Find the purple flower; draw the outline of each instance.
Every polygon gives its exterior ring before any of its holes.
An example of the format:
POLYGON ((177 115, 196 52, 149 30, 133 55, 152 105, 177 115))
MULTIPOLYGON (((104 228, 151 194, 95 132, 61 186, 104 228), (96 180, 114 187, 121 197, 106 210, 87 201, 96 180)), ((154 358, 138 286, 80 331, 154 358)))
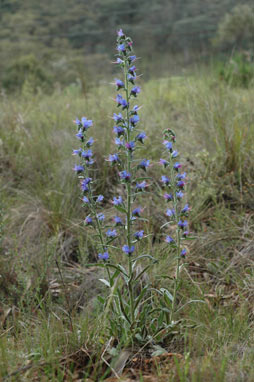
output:
POLYGON ((181 189, 183 189, 185 184, 186 183, 182 180, 181 180, 177 182, 176 186, 181 189))
POLYGON ((173 209, 167 209, 166 214, 168 217, 173 217, 175 214, 175 210, 173 209))
POLYGON ((94 141, 93 137, 90 137, 88 141, 86 142, 86 146, 89 147, 91 147, 93 145, 94 141))
POLYGON ((163 175, 161 177, 161 182, 165 184, 165 185, 169 185, 170 184, 170 180, 167 176, 163 175))
POLYGON ((113 118, 117 124, 124 121, 123 117, 121 113, 118 114, 114 113, 113 116, 113 118))
POLYGON ((134 235, 134 237, 138 240, 142 239, 144 234, 144 230, 140 230, 142 231, 137 231, 134 235))
POLYGON ((119 173, 120 179, 127 182, 130 180, 131 176, 131 174, 124 170, 123 171, 119 173))
POLYGON ((185 258, 185 257, 187 253, 186 249, 183 249, 180 254, 181 257, 185 258))
POLYGON ((173 167, 175 167, 173 168, 177 171, 179 171, 177 170, 183 166, 178 162, 176 162, 173 167))
POLYGON ((188 204, 185 204, 184 208, 181 210, 181 213, 187 213, 190 209, 188 204))
POLYGON ((126 51, 126 47, 124 43, 120 44, 118 44, 117 47, 118 52, 121 53, 121 52, 125 53, 126 51))
POLYGON ((85 220, 85 224, 88 225, 92 225, 93 223, 92 218, 89 216, 87 216, 85 220))
POLYGON ((146 139, 146 134, 143 132, 142 132, 138 134, 135 139, 142 143, 143 144, 144 143, 144 139, 146 139))
POLYGON ((98 213, 96 216, 99 221, 103 221, 105 218, 104 214, 102 213, 98 213))
POLYGON ((117 134, 118 137, 122 136, 123 134, 124 136, 125 130, 123 127, 119 126, 114 126, 113 129, 114 133, 117 134))
POLYGON ((128 103, 119 93, 116 97, 117 106, 120 107, 118 106, 122 106, 122 108, 123 110, 128 107, 128 103))
POLYGON ((84 171, 84 167, 81 165, 75 165, 73 169, 78 174, 82 173, 84 171))
POLYGON ((136 186, 137 191, 142 191, 148 186, 146 182, 144 181, 140 183, 135 184, 137 185, 136 186))
POLYGON ((129 68, 128 72, 132 75, 135 76, 135 74, 136 68, 134 64, 133 66, 129 68))
POLYGON ((129 65, 132 61, 133 63, 136 59, 136 56, 134 55, 128 57, 129 65))
POLYGON ((120 162, 120 160, 118 154, 110 154, 108 160, 110 162, 112 163, 110 164, 115 164, 120 162))
POLYGON ((180 180, 187 178, 186 177, 186 172, 182 173, 184 174, 180 174, 180 173, 176 175, 176 178, 180 180))
POLYGON ((118 91, 122 88, 124 88, 125 84, 124 86, 124 82, 119 79, 115 79, 115 84, 117 88, 117 92, 118 91))
POLYGON ((169 162, 161 158, 160 160, 160 164, 161 164, 166 168, 169 164, 169 162))
POLYGON ((180 220, 178 223, 178 225, 181 229, 185 229, 183 228, 187 227, 188 223, 185 219, 185 221, 180 220))
POLYGON ((118 31, 117 32, 118 37, 121 37, 119 38, 124 37, 124 33, 123 33, 122 29, 118 29, 120 30, 118 31))
POLYGON ((81 155, 85 160, 89 161, 93 154, 91 149, 86 150, 82 151, 81 155))
POLYGON ((147 171, 145 170, 149 167, 150 161, 150 160, 143 159, 138 165, 137 167, 145 171, 147 171))
POLYGON ((137 77, 135 74, 134 76, 130 74, 128 74, 127 78, 129 82, 133 84, 133 86, 135 82, 133 81, 135 81, 137 77))
POLYGON ((83 142, 84 140, 84 136, 82 130, 79 130, 79 131, 76 135, 77 138, 83 142))
POLYGON ((109 255, 107 251, 103 253, 100 253, 98 254, 98 258, 102 260, 108 260, 109 259, 109 255))
POLYGON ((115 229, 114 230, 108 229, 108 231, 106 233, 107 236, 111 238, 113 238, 117 236, 117 233, 115 229))
POLYGON ((82 117, 81 122, 83 129, 83 131, 87 130, 87 129, 93 125, 93 124, 92 120, 87 120, 87 119, 86 117, 82 117))
POLYGON ((83 200, 84 203, 88 204, 91 202, 89 200, 85 195, 82 200, 83 200))
POLYGON ((166 193, 162 196, 164 197, 166 201, 170 201, 173 200, 173 195, 171 194, 166 193))
POLYGON ((185 238, 191 233, 188 231, 184 231, 182 235, 183 237, 184 238, 185 238))
POLYGON ((139 207, 135 208, 132 212, 132 216, 135 217, 140 217, 140 214, 142 211, 141 207, 139 207))
POLYGON ((130 122, 133 127, 138 123, 140 119, 138 115, 134 115, 130 118, 130 122))
POLYGON ((140 107, 137 105, 136 105, 132 108, 131 113, 132 115, 136 115, 138 111, 141 107, 140 107))
POLYGON ((176 196, 178 200, 182 199, 183 195, 184 195, 182 191, 178 191, 180 192, 176 192, 176 196))
POLYGON ((172 237, 168 236, 166 236, 165 241, 170 244, 171 244, 175 243, 174 239, 172 237))
POLYGON ((128 150, 132 152, 134 150, 135 146, 135 142, 133 141, 129 141, 131 142, 126 142, 125 146, 128 150))
POLYGON ((163 143, 166 148, 171 151, 173 147, 173 146, 172 142, 170 142, 166 140, 163 142, 163 143))
POLYGON ((73 151, 72 155, 80 155, 82 150, 81 147, 80 149, 74 150, 73 151))
POLYGON ((115 215, 114 220, 116 226, 120 226, 123 225, 122 220, 120 217, 116 216, 115 215))
POLYGON ((97 198, 96 202, 99 203, 103 201, 104 200, 104 196, 103 195, 99 195, 97 198))
POLYGON ((122 248, 123 252, 124 252, 129 255, 130 255, 134 252, 135 248, 134 246, 129 247, 128 245, 124 245, 122 248))
POLYGON ((112 204, 116 206, 121 205, 123 201, 121 196, 117 197, 113 197, 113 199, 112 204))
POLYGON ((92 178, 88 178, 90 177, 83 179, 81 182, 81 188, 83 192, 84 190, 84 192, 89 190, 88 185, 92 180, 92 178))
POLYGON ((81 121, 77 118, 76 119, 74 122, 77 126, 80 126, 81 125, 81 121))
POLYGON ((131 90, 130 94, 134 96, 135 97, 140 93, 141 89, 139 86, 134 86, 131 90))
POLYGON ((175 150, 174 150, 171 155, 173 157, 171 158, 176 158, 178 156, 178 152, 175 150))
POLYGON ((118 64, 123 64, 124 62, 122 59, 118 58, 116 60, 117 65, 118 64))
POLYGON ((119 138, 115 138, 115 144, 119 146, 123 146, 124 142, 119 138))

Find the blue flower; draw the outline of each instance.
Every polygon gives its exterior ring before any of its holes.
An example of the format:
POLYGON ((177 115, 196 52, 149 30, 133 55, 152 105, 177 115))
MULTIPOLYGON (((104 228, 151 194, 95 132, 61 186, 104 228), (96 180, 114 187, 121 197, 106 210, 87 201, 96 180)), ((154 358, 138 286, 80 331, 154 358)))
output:
POLYGON ((120 89, 125 87, 124 82, 123 81, 119 79, 115 79, 115 84, 117 88, 117 91, 120 90, 120 89))
POLYGON ((171 151, 173 147, 173 146, 172 142, 170 142, 166 140, 166 141, 163 142, 164 146, 169 150, 171 151))
POLYGON ((80 126, 81 124, 81 122, 77 117, 75 121, 74 121, 77 126, 80 126))
POLYGON ((100 253, 98 254, 98 258, 102 260, 108 260, 109 259, 109 255, 107 251, 103 253, 100 253))
POLYGON ((136 75, 132 76, 134 75, 128 74, 127 79, 128 81, 134 85, 135 81, 137 77, 136 75))
POLYGON ((119 138, 115 138, 115 144, 119 146, 123 146, 124 142, 119 138))
POLYGON ((120 162, 120 160, 118 154, 110 154, 108 160, 110 162, 112 163, 110 164, 115 164, 120 162))
POLYGON ((146 182, 144 181, 140 183, 135 184, 137 185, 136 186, 137 191, 142 191, 148 186, 146 182))
POLYGON ((113 197, 113 199, 112 204, 116 206, 121 205, 123 201, 121 196, 117 197, 113 197))
POLYGON ((87 130, 87 129, 93 125, 93 124, 92 120, 87 120, 87 119, 86 117, 82 117, 81 122, 83 129, 83 131, 87 130))
POLYGON ((124 53, 126 52, 126 47, 124 43, 120 44, 118 44, 117 47, 118 52, 121 53, 121 52, 124 53))
POLYGON ((138 115, 134 115, 130 118, 130 122, 133 127, 138 123, 140 119, 138 115))
POLYGON ((178 152, 175 150, 174 150, 171 155, 172 158, 176 158, 178 156, 178 152))
POLYGON ((188 203, 187 205, 186 203, 184 207, 181 211, 181 213, 185 214, 186 213, 190 210, 188 203))
POLYGON ((185 258, 187 252, 186 249, 183 249, 180 254, 181 257, 185 258))
POLYGON ((183 189, 185 184, 186 183, 182 180, 181 180, 177 182, 176 186, 181 189, 183 189))
POLYGON ((117 58, 116 61, 117 64, 123 64, 124 62, 121 58, 117 58))
POLYGON ((185 219, 185 221, 180 220, 178 223, 178 225, 181 229, 185 229, 183 228, 187 227, 188 223, 185 219))
POLYGON ((138 134, 135 139, 142 143, 143 144, 144 143, 144 139, 146 139, 146 134, 143 132, 142 132, 138 134))
POLYGON ((167 209, 166 214, 168 217, 172 217, 175 216, 175 210, 173 209, 167 209))
POLYGON ((81 147, 80 149, 74 150, 73 149, 73 154, 71 155, 80 155, 82 150, 81 147))
POLYGON ((170 180, 167 176, 163 175, 161 177, 162 184, 163 182, 165 185, 169 185, 170 184, 170 180))
POLYGON ((113 129, 114 133, 117 134, 118 138, 119 137, 125 134, 125 129, 123 127, 119 126, 114 126, 113 129))
POLYGON ((174 239, 172 237, 168 236, 167 235, 165 241, 170 244, 171 244, 175 243, 174 239))
POLYGON ((169 164, 169 162, 164 159, 161 158, 160 160, 160 164, 161 164, 166 168, 169 164))
POLYGON ((120 217, 116 216, 114 218, 115 225, 118 226, 122 226, 123 225, 122 220, 120 217))
POLYGON ((96 216, 99 221, 103 221, 105 218, 104 214, 102 213, 98 213, 96 216))
POLYGON ((182 199, 182 198, 184 195, 182 191, 178 191, 180 192, 176 192, 176 196, 178 200, 182 199))
POLYGON ((133 66, 129 68, 128 72, 132 75, 135 76, 136 74, 135 75, 136 68, 134 64, 133 66))
POLYGON ((103 201, 104 200, 104 196, 103 195, 99 195, 97 198, 96 202, 99 203, 103 201))
POLYGON ((132 152, 134 150, 135 146, 135 142, 133 141, 129 141, 131 142, 127 142, 126 141, 125 146, 128 150, 132 152))
POLYGON ((115 238, 117 235, 117 234, 116 230, 107 229, 109 230, 106 232, 106 235, 111 238, 115 238))
POLYGON ((84 203, 88 204, 91 202, 89 200, 85 195, 82 200, 83 200, 84 203))
POLYGON ((82 130, 79 130, 79 131, 76 135, 77 138, 83 142, 84 140, 84 136, 82 130))
POLYGON ((131 90, 130 94, 134 96, 135 97, 140 93, 141 89, 139 86, 134 86, 131 90))
POLYGON ((117 124, 124 121, 123 117, 121 113, 118 114, 114 113, 113 116, 113 118, 117 124))
POLYGON ((136 59, 136 55, 132 55, 128 57, 129 65, 132 61, 133 63, 136 59))
POLYGON ((144 230, 140 230, 142 231, 137 231, 134 235, 137 240, 138 240, 142 239, 144 234, 144 230))
POLYGON ((92 225, 93 223, 92 219, 89 215, 87 218, 86 216, 85 223, 87 225, 92 225))
POLYGON ((92 178, 88 178, 90 177, 83 179, 81 182, 81 187, 82 191, 87 191, 89 190, 88 185, 92 180, 92 178))
POLYGON ((118 106, 122 106, 122 108, 123 110, 128 107, 128 103, 119 93, 116 97, 117 106, 120 107, 118 106))
POLYGON ((91 147, 93 145, 94 141, 93 137, 90 137, 86 143, 87 148, 88 147, 91 147))
POLYGON ((150 160, 143 159, 138 165, 137 167, 145 171, 147 171, 145 170, 149 167, 150 161, 150 160))
POLYGON ((132 175, 125 170, 123 170, 123 171, 119 173, 120 179, 127 182, 130 180, 131 176, 132 175))
POLYGON ((132 212, 132 216, 135 217, 140 217, 140 214, 142 211, 141 207, 139 207, 135 208, 132 212))
POLYGON ((185 238, 191 233, 189 231, 185 231, 182 233, 182 237, 185 238))
POLYGON ((166 201, 172 201, 173 199, 173 195, 171 194, 166 193, 162 196, 164 197, 166 201))
POLYGON ((180 180, 187 178, 186 177, 186 172, 182 173, 184 174, 180 174, 180 173, 176 175, 176 178, 180 180))
POLYGON ((117 31, 118 38, 119 36, 120 38, 125 36, 122 30, 123 29, 119 29, 119 31, 117 31))
POLYGON ((73 169, 78 174, 82 173, 84 171, 84 167, 81 165, 75 165, 73 169))
POLYGON ((130 255, 134 252, 135 248, 134 246, 129 247, 128 245, 124 245, 122 248, 123 252, 124 252, 129 255, 130 255))
POLYGON ((177 170, 183 166, 178 162, 176 162, 173 167, 175 167, 173 168, 177 171, 179 171, 177 170))
POLYGON ((89 161, 93 154, 91 149, 86 150, 82 151, 81 155, 84 159, 89 161))
POLYGON ((132 108, 131 113, 132 115, 136 115, 139 110, 141 107, 137 105, 136 105, 132 108))

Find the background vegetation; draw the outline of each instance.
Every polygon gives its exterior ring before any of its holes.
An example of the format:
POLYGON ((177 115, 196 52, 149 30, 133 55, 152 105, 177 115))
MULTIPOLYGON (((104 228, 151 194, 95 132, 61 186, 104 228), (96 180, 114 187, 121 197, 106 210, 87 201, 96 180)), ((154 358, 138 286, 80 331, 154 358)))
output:
MULTIPOLYGON (((14 0, 1 2, 1 52, 0 149, 0 379, 11 381, 50 381, 101 380, 107 371, 112 371, 106 362, 119 371, 119 359, 125 359, 127 372, 136 372, 136 380, 151 381, 254 381, 253 325, 254 262, 254 175, 253 152, 254 141, 253 24, 252 2, 226 1, 108 1, 47 1, 40 3, 29 0, 24 3, 14 0), (206 303, 189 305, 179 313, 179 319, 188 319, 189 327, 176 333, 168 342, 136 356, 139 363, 120 352, 114 343, 108 347, 104 322, 100 319, 96 295, 104 292, 98 280, 101 276, 95 268, 86 268, 85 263, 96 261, 92 240, 82 222, 86 212, 81 206, 76 178, 73 173, 72 149, 76 146, 74 118, 83 115, 93 119, 97 170, 98 188, 105 196, 105 209, 111 214, 112 185, 116 185, 116 174, 103 160, 113 150, 112 114, 115 109, 111 82, 115 74, 110 63, 114 54, 115 29, 120 25, 135 39, 135 51, 143 59, 137 62, 143 73, 141 80, 141 120, 148 137, 144 155, 156 162, 160 158, 162 130, 168 126, 176 131, 178 149, 184 159, 184 169, 188 174, 188 199, 192 209, 190 219, 194 239, 189 245, 179 298, 182 304, 190 298, 202 299, 206 303), (168 354, 148 366, 140 361, 149 359, 154 351, 168 354), (213 60, 202 60, 212 54, 213 60)), ((163 208, 157 194, 151 194, 147 199, 146 211, 154 237, 144 248, 160 260, 154 271, 148 274, 149 282, 170 287, 170 280, 156 277, 161 274, 174 277, 174 266, 163 242, 159 241, 159 227, 164 223, 163 208)), ((155 163, 149 171, 159 185, 158 167, 155 163)))

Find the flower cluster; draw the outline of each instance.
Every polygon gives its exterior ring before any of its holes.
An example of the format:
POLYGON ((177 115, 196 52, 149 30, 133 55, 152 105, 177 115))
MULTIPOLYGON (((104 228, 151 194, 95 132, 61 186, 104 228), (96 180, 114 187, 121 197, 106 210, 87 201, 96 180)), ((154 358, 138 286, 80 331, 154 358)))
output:
POLYGON ((167 128, 164 132, 164 140, 163 144, 165 148, 169 159, 160 159, 160 164, 162 164, 165 169, 168 169, 168 175, 161 175, 161 182, 165 192, 163 196, 165 200, 169 205, 165 213, 168 219, 168 223, 173 223, 176 227, 176 233, 174 238, 168 235, 166 237, 165 241, 169 244, 177 249, 178 257, 185 257, 186 253, 187 253, 186 248, 182 248, 181 244, 184 239, 188 238, 189 235, 187 218, 190 209, 188 204, 182 205, 182 201, 184 197, 184 193, 183 192, 185 188, 186 178, 186 173, 181 171, 182 165, 178 161, 179 154, 174 148, 175 138, 176 140, 175 133, 171 130, 167 128))

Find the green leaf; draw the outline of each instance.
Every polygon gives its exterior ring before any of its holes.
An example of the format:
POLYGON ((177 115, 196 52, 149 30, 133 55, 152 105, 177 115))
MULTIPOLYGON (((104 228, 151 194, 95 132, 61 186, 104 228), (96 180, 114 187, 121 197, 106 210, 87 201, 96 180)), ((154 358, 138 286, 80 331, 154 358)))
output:
POLYGON ((99 281, 100 281, 104 284, 109 287, 111 287, 110 283, 106 280, 104 279, 99 279, 99 281))

